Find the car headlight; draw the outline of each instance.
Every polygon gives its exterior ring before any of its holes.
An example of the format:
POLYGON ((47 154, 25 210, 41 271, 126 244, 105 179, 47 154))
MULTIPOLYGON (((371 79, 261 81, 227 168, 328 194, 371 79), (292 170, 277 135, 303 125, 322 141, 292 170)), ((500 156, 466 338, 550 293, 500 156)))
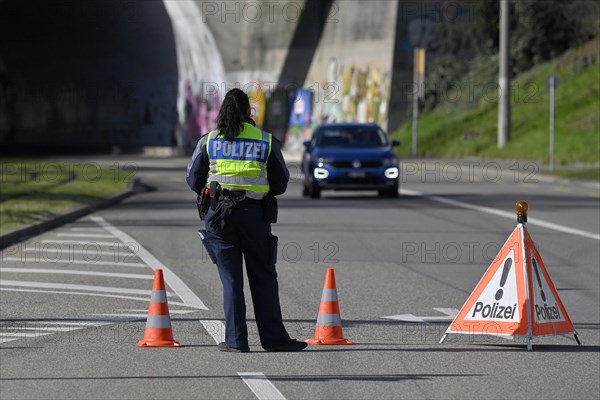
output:
POLYGON ((398 178, 399 174, 399 169, 396 167, 390 167, 392 168, 387 168, 384 173, 384 176, 389 179, 394 179, 398 178))
POLYGON ((393 165, 397 165, 398 163, 398 159, 395 157, 391 157, 387 158, 384 158, 382 161, 382 162, 384 165, 388 165, 392 164, 393 165))
POLYGON ((329 171, 323 168, 315 168, 313 172, 313 175, 315 179, 326 179, 329 175, 329 171))

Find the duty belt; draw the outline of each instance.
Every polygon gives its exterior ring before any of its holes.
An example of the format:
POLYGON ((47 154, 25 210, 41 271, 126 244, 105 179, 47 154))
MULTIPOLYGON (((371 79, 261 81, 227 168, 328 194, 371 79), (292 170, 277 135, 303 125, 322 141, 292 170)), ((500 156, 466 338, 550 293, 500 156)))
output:
POLYGON ((249 200, 246 196, 245 191, 229 190, 224 188, 219 191, 218 196, 217 204, 214 208, 214 212, 207 221, 213 231, 223 230, 227 218, 236 206, 241 205, 245 200, 249 200))

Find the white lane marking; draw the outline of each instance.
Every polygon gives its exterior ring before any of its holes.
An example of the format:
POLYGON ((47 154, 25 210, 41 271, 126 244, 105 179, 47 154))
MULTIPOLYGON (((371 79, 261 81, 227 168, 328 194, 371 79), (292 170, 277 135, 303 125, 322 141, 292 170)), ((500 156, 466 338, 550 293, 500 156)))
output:
MULTIPOLYGON (((142 295, 151 296, 152 290, 139 289, 121 288, 100 286, 84 285, 61 283, 36 282, 26 281, 0 280, 0 286, 25 287, 39 288, 56 289, 66 289, 79 290, 93 292, 142 295)), ((172 293, 167 292, 167 296, 172 296, 172 293)))
MULTIPOLYGON (((97 297, 104 297, 122 299, 142 301, 148 303, 151 298, 145 298, 129 296, 97 293, 89 293, 79 292, 63 291, 43 290, 27 289, 23 289, 4 287, 0 287, 0 291, 11 291, 20 292, 39 293, 43 293, 77 295, 97 297)), ((169 305, 175 305, 193 308, 193 307, 183 303, 169 300, 169 305)))
MULTIPOLYGON (((67 321, 63 322, 49 321, 43 321, 44 324, 60 325, 69 326, 71 325, 74 326, 93 327, 98 327, 112 324, 108 322, 89 322, 67 321)), ((39 322, 27 321, 25 321, 26 323, 31 324, 39 324, 39 322)))
MULTIPOLYGON (((98 254, 96 247, 92 249, 76 248, 71 249, 65 248, 52 248, 27 247, 21 252, 27 255, 28 254, 40 254, 45 255, 46 253, 50 253, 72 255, 76 255, 87 256, 89 252, 98 254)), ((134 252, 127 248, 113 250, 109 253, 108 251, 105 255, 121 255, 127 258, 132 258, 136 257, 134 252)), ((100 249, 99 255, 102 256, 102 253, 100 249)))
POLYGON ((147 313, 134 314, 130 313, 126 314, 110 313, 91 313, 86 315, 89 315, 94 316, 115 317, 124 317, 133 318, 146 319, 148 315, 147 313))
MULTIPOLYGON (((475 205, 439 196, 428 195, 418 191, 405 189, 401 188, 399 193, 412 196, 420 196, 433 201, 458 207, 508 218, 514 221, 516 217, 514 213, 499 210, 488 207, 475 205)), ((549 222, 533 218, 528 218, 528 225, 534 225, 557 231, 600 241, 600 234, 567 227, 549 222)))
MULTIPOLYGON (((185 314, 195 312, 199 310, 175 310, 169 309, 170 314, 185 314)), ((147 309, 118 309, 115 311, 128 312, 135 312, 140 313, 142 312, 147 313, 147 309)))
POLYGON ((130 243, 115 242, 95 241, 90 241, 86 240, 78 241, 72 239, 70 240, 42 240, 41 243, 50 244, 63 244, 67 246, 101 246, 105 246, 109 247, 120 246, 127 248, 130 243))
POLYGON ((20 326, 18 327, 6 327, 2 329, 11 330, 17 330, 40 331, 65 332, 84 329, 86 327, 77 327, 55 326, 46 326, 28 327, 24 327, 20 326))
POLYGON ((57 236, 60 237, 65 237, 86 238, 113 238, 113 236, 108 234, 104 234, 84 233, 58 233, 57 236))
POLYGON ((166 282, 183 301, 185 303, 196 308, 208 310, 202 301, 178 276, 155 257, 138 242, 130 236, 109 223, 103 218, 99 216, 94 216, 90 218, 97 223, 114 236, 118 238, 124 243, 134 243, 137 247, 137 256, 144 261, 147 265, 153 269, 162 269, 166 282))
POLYGON ((452 322, 460 310, 453 308, 432 308, 435 310, 446 315, 442 316, 416 316, 412 314, 406 314, 387 316, 382 316, 381 318, 396 320, 407 322, 415 322, 419 323, 436 322, 452 322))
POLYGON ((56 334, 60 332, 68 332, 85 329, 85 326, 59 327, 38 326, 36 327, 7 327, 0 330, 0 343, 27 338, 39 338, 45 336, 56 334), (8 330, 12 330, 16 332, 13 332, 6 331, 8 330))
MULTIPOLYGON (((109 324, 111 323, 88 323, 90 322, 82 323, 72 322, 67 324, 56 322, 44 322, 48 324, 63 325, 74 325, 72 326, 44 326, 40 325, 32 327, 25 327, 21 326, 15 327, 3 327, 0 331, 0 343, 10 342, 10 341, 28 338, 37 338, 56 334, 60 332, 68 332, 80 330, 92 327, 98 327, 109 324)), ((30 324, 35 324, 35 322, 26 321, 30 324)))
POLYGON ((59 259, 55 260, 27 260, 27 258, 13 257, 6 257, 1 259, 4 261, 13 261, 25 263, 57 263, 80 264, 105 265, 106 266, 123 266, 139 268, 143 268, 148 267, 144 264, 140 263, 116 262, 106 261, 84 260, 76 259, 63 260, 59 259))
POLYGON ((238 374, 244 382, 252 391, 259 400, 285 400, 285 398, 281 392, 269 381, 263 373, 259 372, 238 372, 238 374))
POLYGON ((217 344, 225 341, 225 325, 221 321, 211 320, 200 320, 200 322, 208 333, 209 333, 217 344))
POLYGON ((21 268, 0 268, 0 272, 36 273, 45 274, 70 274, 77 275, 100 276, 123 278, 138 279, 149 280, 153 280, 153 276, 151 275, 116 273, 99 272, 89 271, 72 270, 52 269, 21 268))
POLYGON ((49 333, 42 333, 32 332, 34 333, 28 332, 10 332, 0 331, 0 337, 16 337, 20 338, 29 337, 36 337, 48 335, 52 334, 55 332, 49 333))
MULTIPOLYGON (((139 313, 91 313, 86 315, 97 316, 109 316, 124 317, 128 317, 147 318, 148 314, 147 310, 139 310, 139 313)), ((169 314, 186 314, 198 311, 199 310, 169 310, 169 314)))

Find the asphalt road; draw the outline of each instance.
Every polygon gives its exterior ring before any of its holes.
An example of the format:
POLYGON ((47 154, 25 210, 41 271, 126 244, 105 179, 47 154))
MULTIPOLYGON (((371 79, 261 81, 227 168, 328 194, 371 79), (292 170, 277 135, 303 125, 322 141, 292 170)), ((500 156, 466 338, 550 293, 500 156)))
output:
POLYGON ((279 238, 278 269, 284 320, 292 336, 302 340, 313 336, 326 268, 335 269, 344 335, 355 343, 351 346, 311 346, 302 353, 265 353, 259 344, 251 305, 248 309, 251 352, 247 354, 220 353, 214 344, 222 337, 222 293, 216 269, 206 258, 195 231, 200 228, 192 193, 185 187, 185 159, 154 160, 140 159, 99 160, 103 163, 131 163, 137 176, 157 190, 137 195, 121 204, 46 233, 3 251, 0 275, 0 399, 74 398, 345 399, 458 398, 596 398, 600 388, 600 199, 598 185, 547 179, 532 165, 468 164, 438 160, 404 162, 399 199, 379 199, 374 192, 325 192, 319 201, 302 197, 297 165, 291 163, 292 183, 280 202, 280 220, 272 229, 279 238), (522 198, 530 202, 529 230, 584 345, 579 348, 571 337, 536 337, 532 353, 521 342, 489 336, 450 335, 443 345, 437 343, 452 319, 439 310, 460 309, 515 226, 514 203, 522 198), (154 268, 165 268, 174 336, 183 348, 140 349, 135 343, 142 338, 154 268), (417 322, 407 322, 381 317, 411 314, 417 322))

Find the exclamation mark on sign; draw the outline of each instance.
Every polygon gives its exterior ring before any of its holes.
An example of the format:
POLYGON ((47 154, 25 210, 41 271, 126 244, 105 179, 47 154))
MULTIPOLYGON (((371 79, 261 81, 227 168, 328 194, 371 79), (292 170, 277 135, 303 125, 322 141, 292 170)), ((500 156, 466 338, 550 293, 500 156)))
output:
POLYGON ((546 302, 546 299, 545 294, 542 288, 542 285, 539 273, 537 264, 535 258, 532 258, 532 264, 534 268, 535 273, 540 290, 541 296, 543 301, 546 302))
POLYGON ((512 264, 512 260, 513 259, 509 258, 505 261, 504 265, 500 283, 500 289, 496 292, 495 297, 496 301, 499 301, 503 296, 503 289, 501 289, 505 284, 512 264))

